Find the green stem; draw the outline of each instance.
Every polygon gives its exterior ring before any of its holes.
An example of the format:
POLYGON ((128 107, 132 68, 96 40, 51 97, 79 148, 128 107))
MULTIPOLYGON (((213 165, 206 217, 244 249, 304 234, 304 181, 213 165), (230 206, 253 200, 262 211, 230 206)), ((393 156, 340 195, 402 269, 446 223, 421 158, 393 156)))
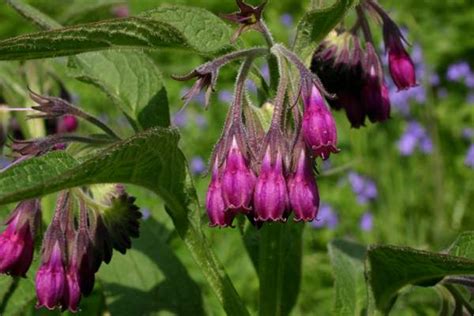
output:
POLYGON ((468 311, 470 315, 474 315, 474 308, 471 304, 454 285, 448 284, 444 284, 444 285, 449 291, 452 294, 456 301, 457 301, 463 305, 468 311))
POLYGON ((171 197, 161 192, 158 194, 165 199, 167 205, 166 209, 173 221, 177 232, 184 242, 192 255, 196 263, 200 268, 209 284, 228 315, 243 316, 250 315, 225 271, 208 244, 207 240, 199 227, 188 217, 191 212, 183 205, 171 197))
POLYGON ((283 256, 280 255, 282 251, 284 234, 283 235, 284 224, 278 223, 273 223, 264 226, 261 230, 260 250, 259 257, 260 305, 259 316, 275 316, 282 315, 282 310, 281 301, 283 290, 283 266, 284 268, 283 256))

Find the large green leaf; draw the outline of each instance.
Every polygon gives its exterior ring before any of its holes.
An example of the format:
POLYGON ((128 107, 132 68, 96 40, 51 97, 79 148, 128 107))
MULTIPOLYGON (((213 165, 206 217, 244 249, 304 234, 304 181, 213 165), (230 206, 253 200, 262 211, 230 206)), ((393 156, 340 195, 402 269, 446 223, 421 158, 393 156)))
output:
POLYGON ((312 55, 318 43, 325 38, 328 33, 340 22, 347 12, 356 1, 354 0, 337 0, 332 6, 320 9, 309 10, 298 23, 296 36, 294 44, 294 51, 306 62, 312 55))
POLYGON ((300 288, 302 252, 302 234, 304 226, 300 223, 274 223, 266 224, 259 230, 259 255, 257 264, 260 284, 260 315, 289 315, 296 302, 300 288))
POLYGON ((367 293, 367 288, 364 276, 364 263, 366 252, 366 247, 349 241, 339 240, 335 240, 328 245, 328 250, 334 274, 335 282, 335 315, 363 315, 368 306, 367 293))
POLYGON ((186 269, 170 248, 166 241, 170 234, 166 228, 152 217, 142 221, 139 239, 134 240, 132 249, 125 255, 116 255, 109 265, 104 265, 100 270, 98 276, 105 291, 105 298, 108 309, 113 316, 144 315, 156 315, 165 310, 176 315, 203 315, 204 313, 200 288, 190 277, 186 269))
MULTIPOLYGON (((224 22, 207 10, 182 6, 170 6, 149 12, 142 16, 108 20, 28 34, 0 41, 0 60, 30 59, 74 55, 80 53, 115 48, 178 48, 190 50, 205 55, 210 55, 229 48, 230 30, 224 22)), ((46 20, 43 25, 51 25, 46 20)), ((37 18, 30 15, 28 18, 37 18)))
POLYGON ((407 285, 434 284, 439 280, 445 276, 452 275, 465 275, 474 274, 474 260, 442 254, 435 253, 417 250, 405 247, 385 246, 374 246, 369 248, 368 253, 368 272, 369 280, 377 309, 386 312, 390 309, 399 290, 407 285))
POLYGON ((137 121, 143 129, 155 126, 169 126, 170 122, 168 100, 160 71, 153 60, 143 52, 137 51, 114 51, 96 52, 83 54, 70 58, 69 68, 71 75, 85 82, 94 84, 106 93, 116 105, 120 107, 126 115, 137 121))

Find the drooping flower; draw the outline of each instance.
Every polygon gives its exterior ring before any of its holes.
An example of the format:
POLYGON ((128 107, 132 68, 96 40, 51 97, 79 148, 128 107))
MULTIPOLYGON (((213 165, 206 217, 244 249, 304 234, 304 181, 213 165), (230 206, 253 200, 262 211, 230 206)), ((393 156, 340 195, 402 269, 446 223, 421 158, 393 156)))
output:
POLYGON ((221 176, 218 164, 219 164, 217 157, 213 164, 212 171, 212 176, 211 181, 208 188, 206 199, 206 208, 210 223, 208 224, 212 227, 227 227, 232 225, 232 222, 235 216, 234 212, 228 211, 227 212, 222 192, 222 187, 221 176))
POLYGON ((60 246, 61 240, 56 239, 52 247, 47 246, 43 254, 42 263, 36 275, 36 291, 38 300, 37 307, 45 307, 51 310, 63 304, 63 299, 65 291, 67 287, 67 283, 64 265, 65 258, 64 249, 60 246))
POLYGON ((238 211, 246 213, 250 210, 256 178, 252 170, 249 168, 247 160, 240 149, 237 141, 235 137, 233 137, 229 151, 226 158, 222 176, 222 193, 226 209, 226 212, 231 211, 238 211))
POLYGON ((5 273, 17 276, 25 276, 32 262, 34 249, 34 236, 40 220, 40 209, 39 200, 35 199, 24 201, 19 203, 6 223, 7 227, 5 231, 0 236, 0 273, 5 273))
POLYGON ((312 164, 310 159, 307 155, 305 149, 301 149, 295 171, 289 178, 288 183, 289 198, 291 207, 294 212, 294 221, 311 221, 316 217, 319 207, 319 194, 316 182, 312 168, 312 164))
POLYGON ((303 136, 306 144, 312 151, 314 156, 320 156, 324 159, 329 158, 330 153, 336 153, 340 150, 337 149, 337 131, 335 122, 333 117, 326 105, 325 105, 324 100, 317 88, 313 85, 310 97, 304 98, 305 107, 303 116, 302 129, 303 136))
POLYGON ((374 47, 369 43, 367 43, 366 52, 366 59, 364 84, 362 91, 362 101, 365 105, 367 115, 371 122, 381 122, 387 120, 390 116, 390 102, 388 89, 384 81, 382 68, 374 47))
POLYGON ((277 152, 273 161, 270 151, 270 146, 268 146, 262 162, 261 169, 256 182, 253 201, 254 205, 255 219, 258 221, 284 221, 286 213, 289 207, 289 201, 285 176, 284 174, 283 159, 282 155, 280 151, 277 152))

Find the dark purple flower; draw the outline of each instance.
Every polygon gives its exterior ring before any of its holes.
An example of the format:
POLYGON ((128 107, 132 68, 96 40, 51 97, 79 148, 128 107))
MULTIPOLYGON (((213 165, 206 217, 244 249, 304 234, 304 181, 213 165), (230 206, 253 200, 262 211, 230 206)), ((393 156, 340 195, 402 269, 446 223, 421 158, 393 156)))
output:
POLYGON ((193 157, 191 161, 191 172, 195 175, 199 175, 206 171, 206 164, 202 158, 198 156, 194 157, 193 157))
POLYGON ((214 162, 211 181, 208 188, 206 199, 206 207, 211 227, 224 227, 231 226, 235 215, 232 211, 227 211, 225 205, 224 200, 222 194, 222 188, 221 177, 218 165, 219 163, 217 158, 214 162))
POLYGON ((283 167, 283 159, 281 153, 278 151, 273 162, 269 147, 264 156, 261 167, 260 173, 255 186, 254 197, 254 205, 255 219, 258 221, 281 221, 285 220, 285 212, 287 212, 289 206, 289 202, 286 182, 283 167))
POLYGON ((64 266, 63 252, 59 244, 59 240, 56 240, 52 249, 46 251, 43 255, 42 263, 36 274, 36 291, 38 300, 37 307, 45 307, 51 310, 58 306, 62 305, 62 301, 67 287, 67 283, 64 266))
POLYGON ((361 217, 359 225, 362 230, 368 232, 372 230, 373 228, 373 214, 369 211, 365 212, 361 217))
POLYGON ((362 91, 362 102, 364 103, 367 114, 371 122, 381 122, 387 120, 390 116, 390 106, 389 91, 383 79, 383 73, 379 58, 373 46, 369 43, 367 43, 366 54, 365 76, 362 91))
POLYGON ((316 217, 319 206, 319 193, 312 167, 311 159, 306 155, 306 151, 302 148, 297 164, 295 173, 291 175, 288 181, 288 188, 290 203, 291 207, 295 214, 294 219, 296 221, 311 221, 316 217))
POLYGON ((249 167, 247 160, 240 149, 235 137, 233 136, 231 146, 227 155, 222 177, 222 192, 226 208, 226 212, 231 211, 236 212, 240 211, 246 213, 250 210, 256 178, 253 172, 249 167))
POLYGON ((466 166, 474 169, 474 144, 471 144, 466 155, 465 160, 464 162, 466 166))
POLYGON ((6 223, 8 228, 0 235, 0 273, 7 273, 16 276, 25 276, 32 262, 34 249, 34 237, 35 231, 39 223, 40 210, 39 199, 23 201, 19 203, 6 223))
POLYGON ((304 97, 305 108, 303 116, 302 131, 306 145, 312 150, 314 156, 320 156, 324 159, 329 158, 330 153, 336 153, 340 150, 337 149, 337 131, 334 119, 331 113, 324 102, 324 100, 317 88, 313 85, 310 97, 304 97))
POLYGON ((311 226, 315 228, 321 228, 325 227, 332 230, 336 228, 339 223, 339 220, 337 215, 330 205, 323 203, 322 203, 319 209, 318 215, 316 219, 312 222, 311 221, 311 226))

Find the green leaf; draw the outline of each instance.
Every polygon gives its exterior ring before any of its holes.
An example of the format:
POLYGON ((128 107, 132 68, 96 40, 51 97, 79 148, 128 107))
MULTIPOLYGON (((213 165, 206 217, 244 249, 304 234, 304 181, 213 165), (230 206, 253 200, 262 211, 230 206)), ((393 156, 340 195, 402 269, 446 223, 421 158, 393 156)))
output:
POLYGON ((0 41, 0 60, 24 59, 32 59, 73 55, 86 52, 115 48, 177 48, 189 50, 205 55, 210 55, 229 48, 230 30, 224 22, 210 12, 202 9, 180 6, 172 6, 150 12, 143 16, 108 20, 86 24, 82 24, 53 30, 28 34, 0 41), (191 21, 181 20, 183 17, 191 21))
POLYGON ((83 54, 71 58, 69 64, 70 75, 82 81, 93 84, 105 92, 117 106, 121 108, 127 116, 139 122, 140 126, 144 129, 155 126, 161 126, 166 127, 170 125, 169 111, 167 94, 163 84, 161 73, 153 60, 143 52, 135 51, 107 51, 83 54))
POLYGON ((335 281, 335 309, 334 313, 337 315, 363 315, 368 306, 367 291, 364 275, 364 262, 367 249, 363 246, 349 241, 339 240, 334 240, 328 246, 329 255, 333 269, 335 281))
POLYGON ((465 257, 474 260, 474 231, 467 231, 462 233, 461 233, 451 246, 449 247, 448 252, 451 255, 461 257, 465 257))
POLYGON ((368 253, 368 272, 369 280, 377 309, 387 313, 393 303, 397 293, 401 289, 405 286, 411 284, 426 284, 433 285, 434 281, 449 275, 463 275, 474 274, 474 261, 469 259, 424 251, 417 250, 405 247, 385 246, 374 246, 369 248, 368 253))
POLYGON ((54 192, 63 189, 83 185, 97 183, 131 183, 147 187, 166 195, 172 194, 183 201, 186 200, 183 190, 185 178, 185 160, 177 145, 179 137, 177 131, 173 129, 155 128, 134 136, 127 140, 111 146, 97 155, 80 162, 65 152, 55 152, 36 158, 30 159, 11 168, 0 174, 0 204, 12 202, 54 192))
POLYGON ((337 0, 332 6, 324 8, 311 10, 306 13, 299 22, 297 26, 297 30, 293 50, 306 62, 308 62, 316 48, 317 44, 326 37, 327 34, 342 20, 346 13, 356 1, 354 0, 337 0))
POLYGON ((289 315, 296 302, 299 293, 301 276, 302 248, 302 234, 304 226, 300 223, 273 223, 265 224, 259 231, 260 236, 259 257, 257 262, 260 284, 260 315, 289 315))
POLYGON ((140 238, 133 241, 133 248, 124 255, 115 255, 110 264, 102 267, 99 272, 98 277, 104 289, 107 306, 112 315, 157 315, 161 312, 166 311, 178 315, 204 315, 202 296, 199 286, 192 280, 183 264, 170 248, 166 241, 170 234, 166 228, 152 217, 141 222, 140 238))

